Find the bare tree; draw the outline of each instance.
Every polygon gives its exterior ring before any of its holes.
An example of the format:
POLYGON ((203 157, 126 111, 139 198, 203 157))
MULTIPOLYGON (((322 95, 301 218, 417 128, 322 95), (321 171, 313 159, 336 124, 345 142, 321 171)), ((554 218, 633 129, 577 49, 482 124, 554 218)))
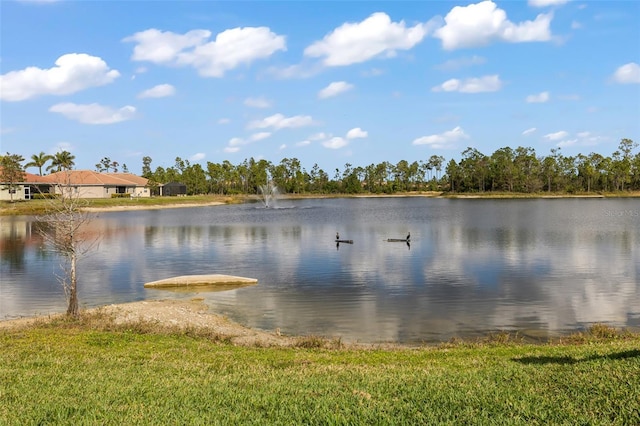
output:
POLYGON ((62 273, 58 278, 63 287, 67 303, 67 315, 75 318, 79 317, 78 282, 78 261, 98 244, 99 236, 92 236, 88 231, 88 225, 96 216, 82 209, 87 206, 87 201, 81 198, 81 193, 71 184, 71 173, 67 171, 64 182, 55 183, 53 189, 56 197, 50 199, 46 213, 38 218, 41 225, 38 231, 48 246, 62 257, 64 261, 61 265, 62 273))

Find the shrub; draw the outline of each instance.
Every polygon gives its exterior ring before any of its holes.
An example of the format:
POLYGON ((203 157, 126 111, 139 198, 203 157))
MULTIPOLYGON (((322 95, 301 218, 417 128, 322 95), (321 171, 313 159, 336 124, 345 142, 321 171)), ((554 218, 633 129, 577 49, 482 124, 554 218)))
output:
POLYGON ((618 330, 613 327, 603 324, 598 323, 592 325, 588 330, 591 335, 597 338, 606 339, 611 339, 615 338, 619 336, 618 330))
POLYGON ((37 200, 50 199, 54 199, 59 197, 59 194, 43 193, 36 193, 31 195, 32 199, 37 200))

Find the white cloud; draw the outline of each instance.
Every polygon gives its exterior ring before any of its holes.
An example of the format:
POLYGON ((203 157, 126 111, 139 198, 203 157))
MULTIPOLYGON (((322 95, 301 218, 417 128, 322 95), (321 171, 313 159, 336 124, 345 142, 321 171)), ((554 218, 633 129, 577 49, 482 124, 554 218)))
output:
POLYGON ((441 39, 443 48, 447 50, 483 46, 487 45, 494 41, 502 41, 514 43, 538 41, 549 41, 551 37, 550 24, 553 14, 539 14, 534 21, 527 21, 516 24, 508 20, 505 11, 498 8, 493 1, 484 1, 466 6, 455 6, 445 17, 445 25, 435 31, 434 37, 441 39))
POLYGON ((287 145, 286 144, 282 144, 279 146, 279 150, 283 150, 287 148, 287 145))
POLYGON ((258 59, 264 59, 281 50, 286 50, 285 37, 277 35, 265 27, 239 27, 224 31, 216 35, 215 41, 206 42, 211 37, 211 32, 207 30, 193 30, 183 34, 178 34, 168 31, 164 32, 156 29, 149 29, 124 38, 123 42, 136 42, 132 59, 136 61, 147 61, 159 64, 178 66, 193 66, 203 77, 222 77, 228 71, 234 69, 243 64, 247 65, 258 59))
POLYGON ((534 128, 530 128, 522 132, 522 135, 526 136, 531 134, 535 132, 537 130, 534 126, 534 128))
POLYGON ((556 143, 557 147, 563 148, 571 146, 574 147, 580 147, 578 146, 588 147, 596 145, 607 140, 608 139, 601 136, 595 135, 590 132, 586 131, 577 133, 575 138, 571 139, 567 139, 569 133, 563 131, 544 136, 553 136, 546 139, 556 141, 560 141, 556 143))
POLYGON ((60 103, 49 108, 49 111, 59 113, 72 120, 78 121, 85 124, 111 124, 129 120, 135 117, 136 108, 132 106, 125 106, 116 110, 110 107, 100 105, 96 103, 88 104, 60 103))
POLYGON ((445 62, 441 64, 434 66, 434 68, 443 71, 455 71, 462 68, 469 67, 474 65, 478 65, 486 63, 486 58, 475 55, 471 57, 465 57, 456 59, 452 59, 445 62))
POLYGON ((206 156, 206 154, 204 153, 197 153, 193 155, 192 155, 189 160, 192 162, 197 162, 203 160, 206 156))
POLYGON ((330 134, 320 133, 313 135, 306 141, 301 142, 297 145, 301 146, 310 144, 312 140, 324 140, 320 143, 326 148, 331 149, 340 149, 345 147, 349 145, 349 141, 355 139, 361 138, 365 138, 368 136, 368 132, 365 131, 358 127, 350 129, 346 134, 345 137, 334 137, 330 134))
POLYGON ((572 146, 577 144, 578 140, 579 139, 573 139, 569 140, 564 140, 556 144, 556 146, 561 147, 567 147, 572 146))
POLYGON ((432 91, 439 92, 441 91, 450 92, 454 91, 464 93, 471 93, 492 92, 500 90, 502 86, 502 82, 500 80, 498 75, 490 75, 477 78, 469 78, 464 80, 452 79, 446 81, 440 85, 432 88, 432 91))
POLYGON ((7 128, 3 127, 1 128, 0 129, 0 135, 5 134, 7 134, 15 132, 18 129, 16 128, 7 128))
POLYGON ((324 140, 329 138, 333 135, 329 134, 327 134, 323 132, 319 132, 312 135, 307 138, 311 141, 324 140))
POLYGON ((326 87, 319 91, 318 98, 323 99, 329 98, 352 89, 354 86, 344 81, 340 81, 336 82, 332 82, 326 87))
POLYGON ((565 145, 562 146, 569 146, 569 144, 573 145, 584 146, 593 146, 597 145, 601 142, 605 142, 608 138, 596 135, 588 131, 583 131, 576 133, 577 139, 569 141, 563 141, 558 144, 559 147, 561 143, 565 145))
POLYGON ((313 43, 304 50, 304 56, 322 59, 324 66, 344 66, 363 62, 381 56, 390 57, 395 56, 397 50, 409 50, 424 39, 433 27, 432 23, 420 23, 412 27, 407 27, 404 21, 392 22, 387 14, 378 11, 359 23, 345 23, 328 34, 321 40, 313 43))
POLYGON ((572 21, 571 25, 571 29, 577 30, 575 29, 581 29, 583 26, 580 22, 576 21, 572 21))
POLYGON ((0 99, 8 101, 20 101, 42 95, 62 95, 71 94, 92 87, 102 86, 112 82, 121 74, 116 70, 110 70, 105 61, 100 58, 86 54, 71 53, 60 56, 55 63, 55 68, 43 69, 35 67, 28 67, 19 71, 13 71, 0 76, 0 99))
POLYGON ((346 137, 348 139, 365 138, 369 135, 367 131, 363 131, 361 128, 357 127, 352 129, 347 132, 346 137))
POLYGON ((239 151, 240 147, 257 141, 265 139, 271 136, 271 132, 258 132, 250 135, 248 139, 244 139, 239 137, 234 137, 230 139, 227 146, 224 150, 224 152, 230 152, 230 153, 239 151))
POLYGON ((146 61, 158 64, 171 64, 175 62, 179 53, 184 50, 190 48, 203 44, 205 40, 211 36, 211 32, 207 30, 193 30, 183 34, 178 34, 168 31, 164 32, 156 29, 150 29, 137 33, 123 39, 124 42, 137 42, 131 59, 135 61, 146 61))
POLYGON ((258 97, 260 98, 248 98, 244 100, 244 105, 255 108, 260 108, 262 109, 271 107, 272 105, 270 101, 262 97, 258 97))
POLYGON ((229 124, 232 121, 228 118, 221 118, 216 122, 221 125, 229 124))
POLYGON ((55 146, 52 152, 49 153, 54 154, 58 152, 68 151, 69 152, 73 152, 74 148, 74 147, 71 143, 67 142, 60 142, 55 145, 55 146))
POLYGON ((564 131, 559 131, 554 133, 550 133, 546 135, 544 135, 544 139, 545 138, 552 141, 560 140, 566 138, 569 134, 568 132, 564 131))
POLYGON ((435 149, 444 149, 453 148, 455 143, 456 142, 463 139, 468 139, 469 137, 459 125, 453 129, 439 134, 430 135, 418 138, 413 141, 413 145, 427 145, 435 149))
POLYGON ((300 147, 307 146, 311 144, 311 141, 307 140, 302 141, 298 142, 295 145, 300 147))
POLYGON ((175 89, 173 85, 167 84, 161 84, 155 86, 140 93, 137 97, 140 98, 159 98, 171 96, 175 94, 175 89))
POLYGON ((545 91, 538 94, 530 95, 526 97, 526 102, 529 103, 544 103, 548 101, 550 97, 549 92, 545 91))
POLYGON ((377 68, 373 68, 370 70, 364 71, 360 74, 363 76, 368 77, 374 77, 382 75, 386 72, 385 71, 381 69, 377 68))
POLYGON ((528 0, 528 4, 531 6, 536 7, 540 7, 557 6, 565 4, 570 0, 528 0))
POLYGON ((231 139, 230 139, 228 143, 229 146, 236 146, 243 145, 247 143, 244 139, 236 137, 235 137, 231 139))
POLYGON ((341 137, 335 137, 323 142, 322 143, 323 146, 330 149, 339 149, 344 147, 348 145, 348 141, 345 139, 341 137))
POLYGON ((271 136, 271 133, 269 132, 259 132, 251 135, 249 139, 251 142, 258 141, 264 139, 265 139, 271 136))
POLYGON ((623 84, 627 84, 640 83, 640 66, 636 63, 632 62, 619 67, 615 72, 613 76, 613 80, 617 83, 623 84))
POLYGON ((266 74, 272 76, 277 79, 309 78, 321 72, 324 68, 319 64, 315 63, 315 64, 302 63, 283 67, 272 66, 266 70, 266 74))
POLYGON ((178 57, 178 63, 192 65, 199 71, 200 75, 208 77, 222 77, 226 71, 234 69, 243 64, 247 65, 258 59, 265 59, 280 50, 286 50, 284 36, 278 36, 265 27, 246 27, 232 29, 221 32, 216 36, 216 40, 196 47, 193 51, 180 53, 178 57))
POLYGON ((278 113, 260 120, 253 121, 249 124, 248 128, 271 128, 275 130, 286 128, 295 128, 308 126, 314 124, 314 122, 311 116, 305 116, 299 115, 291 117, 286 117, 282 114, 278 113))

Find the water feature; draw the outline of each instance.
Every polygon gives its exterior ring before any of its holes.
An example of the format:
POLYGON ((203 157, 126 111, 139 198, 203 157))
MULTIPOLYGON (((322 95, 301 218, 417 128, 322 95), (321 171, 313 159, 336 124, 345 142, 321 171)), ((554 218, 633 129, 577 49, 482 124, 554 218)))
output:
MULTIPOLYGON (((460 200, 394 197, 385 198, 278 200, 278 209, 256 209, 254 204, 159 210, 101 213, 91 226, 102 238, 99 248, 79 262, 80 304, 87 307, 138 300, 203 297, 212 310, 248 326, 290 334, 340 336, 343 340, 415 342, 443 341, 455 337, 479 336, 497 330, 517 331, 523 335, 546 336, 569 332, 599 322, 618 327, 640 328, 640 207, 637 199, 460 200), (258 278, 258 285, 221 292, 201 293, 144 289, 144 283, 178 275, 216 273, 258 278), (335 230, 354 243, 335 246, 335 230), (411 245, 387 239, 402 238, 411 232, 411 245)), ((0 318, 64 311, 64 295, 56 279, 60 259, 44 250, 30 217, 0 217, 0 318)))
POLYGON ((259 188, 261 196, 261 200, 265 208, 275 207, 275 202, 277 198, 279 192, 277 187, 271 182, 264 185, 260 185, 259 188))

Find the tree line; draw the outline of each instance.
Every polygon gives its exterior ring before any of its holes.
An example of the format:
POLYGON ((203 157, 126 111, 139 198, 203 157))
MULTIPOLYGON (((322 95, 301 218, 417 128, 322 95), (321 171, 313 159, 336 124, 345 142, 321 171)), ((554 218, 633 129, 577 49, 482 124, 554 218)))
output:
MULTIPOLYGON (((297 158, 284 158, 278 163, 250 158, 236 165, 226 160, 221 163, 207 162, 204 166, 198 163, 193 164, 177 156, 174 166, 152 168, 152 157, 143 157, 141 175, 149 180, 152 188, 172 181, 186 184, 188 194, 218 194, 223 195, 246 194, 259 194, 261 187, 269 183, 276 186, 280 192, 294 194, 389 194, 413 191, 480 192, 538 193, 543 192, 576 193, 609 192, 640 190, 640 153, 634 153, 639 144, 627 138, 620 140, 618 149, 609 156, 594 153, 565 156, 559 147, 552 149, 549 155, 539 156, 532 147, 500 148, 488 156, 471 147, 464 150, 459 161, 452 159, 447 162, 443 156, 433 155, 427 159, 411 162, 402 160, 395 164, 386 161, 365 166, 355 166, 347 162, 341 170, 337 168, 329 173, 315 164, 309 169, 304 168, 297 158)), ((1 158, 3 169, 37 167, 42 175, 42 168, 50 161, 46 169, 55 171, 73 169, 75 156, 64 150, 52 157, 42 153, 32 156, 30 162, 22 166, 23 158, 9 153, 1 158)), ((119 163, 105 156, 96 166, 96 171, 118 171, 119 163)), ((122 171, 128 171, 125 164, 122 171)))
POLYGON ((553 148, 548 156, 540 156, 530 147, 500 148, 488 156, 471 147, 464 150, 459 161, 434 155, 425 160, 409 162, 404 159, 395 164, 386 161, 365 166, 355 166, 347 162, 343 168, 331 171, 331 175, 315 164, 307 171, 296 158, 284 158, 278 163, 250 158, 235 166, 227 160, 220 163, 207 162, 204 167, 176 157, 174 166, 152 168, 152 158, 147 156, 143 158, 142 176, 158 183, 177 181, 186 184, 188 194, 259 194, 261 186, 272 182, 282 193, 301 194, 357 194, 361 193, 382 194, 416 191, 538 193, 543 192, 576 193, 609 192, 640 190, 640 153, 633 154, 638 145, 630 139, 622 139, 616 151, 610 157, 593 152, 587 155, 564 156, 560 148, 553 148))

